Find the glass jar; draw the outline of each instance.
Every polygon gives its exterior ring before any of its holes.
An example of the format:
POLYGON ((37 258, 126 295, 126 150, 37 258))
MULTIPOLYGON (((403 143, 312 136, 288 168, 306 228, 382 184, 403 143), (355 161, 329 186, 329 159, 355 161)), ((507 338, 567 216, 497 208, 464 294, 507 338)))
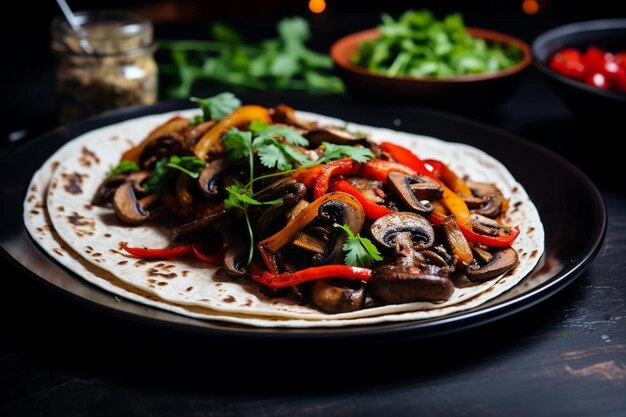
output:
POLYGON ((56 61, 56 83, 60 107, 60 121, 65 123, 116 108, 135 105, 146 105, 154 103, 157 97, 157 66, 153 56, 155 48, 152 23, 143 16, 131 12, 108 10, 95 10, 75 13, 82 30, 78 33, 74 32, 69 24, 59 16, 52 21, 52 48, 56 61), (85 41, 89 44, 85 48, 85 41))

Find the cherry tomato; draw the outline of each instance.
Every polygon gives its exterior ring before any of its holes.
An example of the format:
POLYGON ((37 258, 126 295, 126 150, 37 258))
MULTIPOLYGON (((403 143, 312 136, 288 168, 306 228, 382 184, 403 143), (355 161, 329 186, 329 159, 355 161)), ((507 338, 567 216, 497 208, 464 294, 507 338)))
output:
POLYGON ((588 75, 585 79, 585 82, 590 85, 603 89, 609 89, 610 85, 605 75, 600 72, 595 72, 597 73, 592 73, 588 75))
POLYGON ((564 49, 556 53, 551 59, 549 64, 551 69, 566 76, 578 79, 583 79, 585 75, 586 70, 581 53, 575 49, 570 48, 568 49, 564 49))
POLYGON ((590 73, 594 73, 603 72, 607 58, 603 51, 596 47, 588 47, 583 57, 586 68, 590 73))

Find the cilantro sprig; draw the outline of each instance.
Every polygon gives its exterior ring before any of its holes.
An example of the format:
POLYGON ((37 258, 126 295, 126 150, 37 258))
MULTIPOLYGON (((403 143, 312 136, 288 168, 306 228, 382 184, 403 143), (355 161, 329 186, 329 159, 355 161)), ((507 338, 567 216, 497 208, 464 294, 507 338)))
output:
POLYGON ((345 255, 344 261, 346 265, 361 267, 369 267, 376 261, 382 260, 382 256, 374 244, 368 239, 360 236, 360 234, 354 235, 348 225, 340 225, 336 223, 333 226, 341 229, 345 231, 348 237, 342 248, 344 249, 345 255))
MULTIPOLYGON (((204 121, 213 120, 220 120, 241 106, 241 102, 232 92, 224 92, 211 97, 202 99, 202 98, 193 97, 189 100, 198 103, 203 113, 202 117, 204 121)), ((198 119, 194 117, 193 122, 197 124, 198 119)))
POLYGON ((107 176, 111 176, 129 174, 134 172, 138 172, 140 169, 137 163, 133 161, 123 160, 117 166, 113 168, 108 172, 107 176))
POLYGON ((323 142, 322 144, 325 150, 323 156, 319 159, 315 161, 315 164, 324 164, 336 160, 348 157, 358 162, 366 162, 371 159, 375 159, 375 156, 369 148, 363 147, 357 147, 349 145, 338 145, 327 142, 323 142))
POLYGON ((152 173, 142 184, 145 190, 153 193, 157 193, 161 192, 173 177, 176 171, 183 172, 193 178, 198 178, 201 172, 206 165, 206 161, 194 156, 185 156, 181 157, 174 155, 169 158, 163 158, 157 162, 152 173))

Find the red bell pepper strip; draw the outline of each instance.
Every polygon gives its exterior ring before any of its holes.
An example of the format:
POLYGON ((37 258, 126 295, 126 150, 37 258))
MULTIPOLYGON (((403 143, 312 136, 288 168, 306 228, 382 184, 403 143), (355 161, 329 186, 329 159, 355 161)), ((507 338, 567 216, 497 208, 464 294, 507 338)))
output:
POLYGON ((388 142, 382 142, 380 145, 382 150, 390 155, 395 161, 412 169, 420 174, 435 178, 434 173, 426 167, 425 162, 418 157, 410 150, 404 147, 388 142))
MULTIPOLYGON (((475 244, 483 244, 491 247, 504 248, 510 247, 514 242, 520 233, 519 227, 513 227, 508 230, 508 232, 503 232, 497 236, 490 236, 477 233, 459 224, 459 228, 467 240, 469 242, 475 244)), ((432 213, 429 218, 432 224, 438 225, 442 223, 445 218, 446 217, 438 214, 432 213)))
POLYGON ((161 259, 178 258, 187 256, 193 253, 192 245, 188 244, 165 248, 130 247, 124 242, 121 247, 125 251, 134 256, 144 259, 161 259))
POLYGON ((323 166, 316 178, 313 189, 313 193, 314 199, 318 199, 328 192, 330 179, 335 176, 356 174, 360 171, 361 164, 349 158, 345 158, 331 162, 323 166))
POLYGON ((192 249, 193 253, 198 260, 202 262, 210 264, 216 266, 222 265, 223 261, 223 256, 219 254, 209 254, 204 251, 203 245, 194 243, 192 245, 192 249))
POLYGON ((377 180, 385 184, 387 181, 387 177, 390 172, 399 172, 407 175, 414 176, 418 173, 409 167, 397 162, 382 160, 371 160, 363 164, 359 174, 365 177, 377 180))
POLYGON ((283 288, 314 280, 329 278, 339 278, 366 281, 372 276, 372 270, 367 268, 349 266, 345 265, 326 265, 324 266, 312 267, 292 273, 272 274, 266 271, 262 273, 253 273, 252 278, 261 284, 274 289, 283 288))
POLYGON ((307 188, 312 188, 318 175, 324 166, 325 165, 317 165, 309 167, 296 170, 298 171, 293 172, 291 176, 299 182, 303 183, 307 188))
POLYGON ((332 182, 331 187, 332 191, 340 191, 351 195, 357 199, 362 206, 365 214, 369 219, 375 220, 388 214, 392 214, 392 210, 384 206, 376 204, 368 199, 355 187, 347 181, 343 180, 332 182))

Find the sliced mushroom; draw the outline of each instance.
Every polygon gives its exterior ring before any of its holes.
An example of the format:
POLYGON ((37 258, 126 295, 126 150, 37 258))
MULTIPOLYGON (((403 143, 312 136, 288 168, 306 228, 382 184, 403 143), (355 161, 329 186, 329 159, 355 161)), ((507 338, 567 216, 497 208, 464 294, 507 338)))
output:
POLYGON ((236 245, 236 246, 229 248, 226 252, 224 257, 223 266, 224 269, 227 274, 232 277, 242 277, 246 276, 248 272, 246 263, 248 256, 248 252, 249 248, 244 245, 236 245))
POLYGON ((304 134, 304 137, 308 139, 311 146, 316 147, 320 146, 324 142, 342 145, 355 145, 357 144, 365 146, 369 146, 369 143, 366 137, 362 136, 356 136, 343 129, 332 127, 324 127, 322 128, 314 129, 309 131, 304 134))
POLYGON ((290 208, 294 206, 303 198, 306 193, 306 186, 291 177, 286 177, 276 181, 268 186, 254 193, 253 198, 259 201, 264 202, 277 199, 281 197, 284 197, 283 201, 286 207, 290 208))
POLYGON ((304 129, 309 129, 313 128, 317 124, 314 122, 305 122, 297 119, 295 111, 292 107, 282 104, 280 104, 270 110, 270 114, 273 124, 284 124, 304 129))
POLYGON ((497 236, 507 228, 496 221, 490 218, 474 213, 471 216, 472 225, 474 231, 487 235, 492 236, 497 236))
POLYGON ((512 248, 508 248, 494 253, 491 260, 483 265, 473 264, 467 267, 465 273, 468 279, 473 282, 483 282, 499 276, 513 269, 519 262, 519 256, 516 250, 512 248))
POLYGON ((358 190, 364 197, 373 202, 377 204, 383 204, 385 195, 382 189, 382 183, 378 181, 361 177, 352 177, 348 179, 348 180, 352 186, 358 190))
POLYGON ((327 246, 327 241, 322 238, 304 232, 300 232, 294 240, 292 244, 297 247, 314 253, 320 254, 324 254, 326 250, 327 246))
POLYGON ((391 172, 388 176, 387 181, 388 185, 392 191, 400 200, 403 206, 408 209, 412 209, 421 214, 427 214, 433 211, 433 205, 429 202, 424 203, 420 200, 435 199, 440 198, 443 191, 440 185, 435 181, 428 177, 420 175, 414 177, 397 172, 391 172))
POLYGON ((415 249, 420 250, 428 248, 432 246, 434 242, 435 236, 434 230, 430 222, 418 214, 410 212, 397 212, 382 217, 376 220, 371 226, 370 231, 373 238, 381 245, 390 249, 396 247, 396 239, 399 234, 410 234, 415 249))
POLYGON ((101 183, 93 197, 91 204, 99 206, 105 205, 111 202, 117 188, 126 181, 128 175, 115 175, 107 178, 101 183))
POLYGON ((444 301, 450 298, 454 291, 454 285, 447 275, 447 269, 430 266, 406 269, 391 265, 387 265, 375 269, 372 276, 367 284, 368 291, 376 301, 386 304, 397 304, 422 301, 429 301, 433 302, 444 301))
POLYGON ((182 134, 183 136, 183 143, 185 149, 192 149, 200 138, 218 122, 214 120, 203 122, 195 126, 190 126, 183 130, 182 134))
POLYGON ((181 225, 173 230, 173 236, 175 241, 185 241, 194 236, 204 232, 219 222, 223 222, 227 214, 227 212, 222 208, 222 209, 196 220, 181 225))
POLYGON ((472 204, 473 208, 472 212, 484 216, 491 218, 495 218, 501 214, 504 198, 501 192, 494 184, 474 182, 469 182, 468 185, 472 191, 473 195, 477 198, 482 198, 482 203, 477 207, 472 204))
POLYGON ((180 155, 183 150, 182 136, 176 132, 162 136, 152 141, 145 146, 138 159, 139 165, 142 169, 152 169, 157 162, 163 158, 173 155, 180 155))
POLYGON ((309 202, 305 200, 300 200, 296 205, 286 212, 286 222, 290 222, 291 221, 301 213, 309 204, 309 202))
POLYGON ((208 197, 214 197, 218 195, 219 191, 219 185, 222 179, 225 170, 228 165, 227 159, 221 158, 223 159, 217 159, 207 163, 207 164, 202 171, 199 177, 198 182, 201 192, 208 197))
POLYGON ((312 291, 312 301, 315 306, 328 313, 336 314, 360 310, 363 306, 365 301, 365 288, 361 283, 344 280, 318 280, 313 284, 312 291))
POLYGON ((147 221, 150 217, 150 213, 148 210, 148 206, 159 198, 155 194, 146 198, 149 200, 139 200, 135 194, 143 191, 137 182, 131 180, 119 186, 115 192, 113 199, 113 207, 118 218, 125 223, 130 224, 139 224, 147 221))
MULTIPOLYGON (((272 273, 279 273, 275 260, 276 254, 280 249, 294 240, 298 233, 302 231, 305 227, 318 218, 330 226, 335 222, 348 225, 354 234, 360 233, 365 217, 362 206, 355 198, 348 194, 339 192, 332 192, 322 196, 307 206, 282 229, 273 235, 259 242, 257 246, 262 255, 268 269, 272 273)), ((313 260, 318 264, 340 261, 342 256, 342 246, 346 238, 346 233, 333 227, 326 252, 313 260)))

